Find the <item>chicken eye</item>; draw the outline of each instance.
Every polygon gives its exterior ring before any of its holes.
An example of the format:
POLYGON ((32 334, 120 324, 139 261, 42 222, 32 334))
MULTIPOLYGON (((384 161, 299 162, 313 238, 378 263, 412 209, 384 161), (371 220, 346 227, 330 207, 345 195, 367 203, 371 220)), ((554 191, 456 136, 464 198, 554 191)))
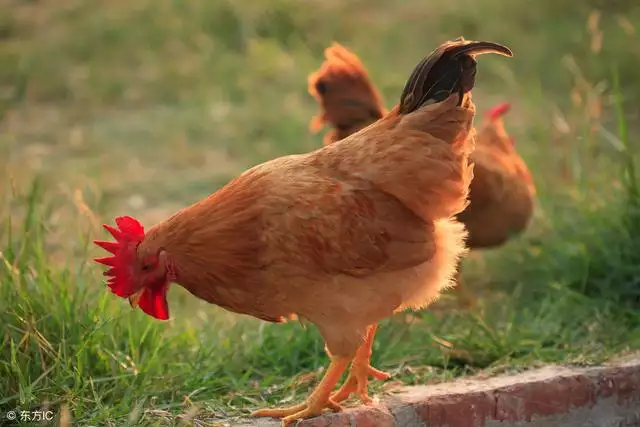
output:
POLYGON ((318 81, 315 86, 316 90, 319 93, 317 94, 324 95, 327 91, 327 87, 325 83, 321 81, 318 81))
POLYGON ((157 265, 158 259, 155 257, 149 257, 144 259, 140 260, 141 266, 141 268, 140 266, 142 272, 148 272, 152 270, 157 265))

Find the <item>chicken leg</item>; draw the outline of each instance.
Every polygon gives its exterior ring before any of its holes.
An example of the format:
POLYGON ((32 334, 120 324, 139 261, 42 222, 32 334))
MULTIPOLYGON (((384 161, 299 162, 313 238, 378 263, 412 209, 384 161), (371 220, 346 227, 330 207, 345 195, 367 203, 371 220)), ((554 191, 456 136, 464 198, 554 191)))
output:
POLYGON ((332 401, 338 403, 344 401, 353 393, 358 393, 362 404, 369 405, 372 401, 368 394, 368 387, 369 375, 379 380, 385 380, 389 378, 391 374, 378 370, 370 365, 370 360, 375 333, 377 329, 377 325, 372 325, 367 330, 365 341, 358 350, 352 362, 348 378, 342 386, 331 397, 332 401))
POLYGON ((341 406, 334 402, 331 398, 331 393, 345 371, 349 363, 350 359, 342 357, 332 357, 330 365, 326 373, 321 381, 307 399, 305 403, 286 408, 265 409, 257 410, 251 414, 255 417, 282 417, 282 426, 286 427, 297 420, 320 415, 326 407, 336 411, 342 410, 341 406))

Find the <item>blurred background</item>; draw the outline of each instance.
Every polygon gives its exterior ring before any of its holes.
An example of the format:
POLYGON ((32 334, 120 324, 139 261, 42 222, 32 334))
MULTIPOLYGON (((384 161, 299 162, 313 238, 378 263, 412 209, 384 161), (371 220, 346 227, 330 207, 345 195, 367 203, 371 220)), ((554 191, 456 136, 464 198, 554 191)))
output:
POLYGON ((534 175, 539 195, 538 211, 528 232, 500 249, 473 254, 463 268, 464 278, 480 301, 473 309, 462 308, 448 295, 424 313, 398 316, 382 324, 374 351, 374 364, 394 373, 394 379, 376 390, 390 392, 400 384, 443 381, 462 374, 503 372, 547 362, 593 363, 640 347, 640 193, 635 161, 640 131, 640 6, 634 0, 541 0, 451 0, 444 2, 361 0, 283 0, 244 2, 225 0, 65 0, 0 0, 0 387, 0 408, 31 407, 49 402, 83 424, 170 423, 178 416, 205 423, 240 415, 254 406, 302 398, 327 361, 317 332, 297 324, 267 325, 196 301, 176 286, 170 290, 171 322, 154 322, 104 291, 100 269, 88 260, 97 253, 87 244, 114 215, 131 214, 149 226, 210 193, 247 168, 280 155, 309 151, 321 146, 322 134, 309 134, 308 123, 318 108, 307 92, 307 76, 323 62, 323 49, 336 40, 360 56, 389 107, 394 105, 414 65, 441 42, 460 36, 503 43, 514 51, 515 58, 481 57, 474 99, 481 114, 501 101, 513 104, 505 124, 534 175))

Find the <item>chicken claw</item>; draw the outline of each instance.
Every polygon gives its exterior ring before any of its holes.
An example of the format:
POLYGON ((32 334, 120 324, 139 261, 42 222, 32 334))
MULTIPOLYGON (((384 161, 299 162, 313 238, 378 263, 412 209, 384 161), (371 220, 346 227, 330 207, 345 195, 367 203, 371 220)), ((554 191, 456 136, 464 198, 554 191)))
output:
POLYGON ((338 403, 344 401, 353 393, 358 393, 360 400, 363 404, 368 405, 372 403, 372 399, 369 397, 368 388, 369 376, 372 376, 376 379, 381 380, 385 380, 389 378, 390 374, 379 370, 371 366, 368 360, 361 362, 354 360, 348 377, 344 384, 331 397, 331 401, 338 403))
POLYGON ((359 349, 354 359, 347 379, 340 389, 331 395, 331 401, 338 403, 344 401, 353 393, 358 393, 360 399, 363 404, 368 405, 372 403, 372 399, 369 397, 368 388, 369 376, 373 376, 377 380, 385 380, 389 378, 391 374, 378 370, 370 365, 370 360, 375 333, 377 329, 377 325, 373 325, 368 328, 364 343, 359 349))
POLYGON ((341 406, 333 401, 330 396, 333 389, 341 377, 349 363, 349 359, 336 357, 331 363, 325 375, 320 383, 307 399, 305 403, 286 408, 262 409, 251 413, 255 417, 273 417, 282 418, 282 426, 285 427, 298 420, 320 415, 326 409, 330 409, 337 412, 342 410, 341 406))
POLYGON ((282 426, 285 427, 298 420, 321 415, 324 409, 330 409, 337 412, 341 411, 342 407, 327 397, 324 402, 319 399, 312 399, 311 397, 304 403, 286 408, 264 409, 259 410, 252 413, 252 416, 257 417, 265 417, 282 418, 282 426))

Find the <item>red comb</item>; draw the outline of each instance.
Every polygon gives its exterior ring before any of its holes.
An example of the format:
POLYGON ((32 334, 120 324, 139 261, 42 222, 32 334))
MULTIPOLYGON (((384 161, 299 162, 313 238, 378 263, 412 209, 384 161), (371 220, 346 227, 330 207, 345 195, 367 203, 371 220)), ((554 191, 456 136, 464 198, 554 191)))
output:
POLYGON ((130 268, 135 259, 136 254, 135 250, 139 243, 143 240, 145 235, 143 226, 134 218, 127 216, 115 218, 117 228, 106 224, 102 226, 115 238, 116 242, 100 241, 93 241, 96 245, 113 254, 113 256, 99 258, 95 258, 94 261, 109 267, 103 274, 109 278, 107 284, 113 293, 124 298, 131 296, 135 291, 132 284, 130 268))
POLYGON ((510 107, 510 103, 503 103, 493 108, 488 112, 486 114, 486 118, 489 120, 495 120, 499 118, 509 111, 510 107))

